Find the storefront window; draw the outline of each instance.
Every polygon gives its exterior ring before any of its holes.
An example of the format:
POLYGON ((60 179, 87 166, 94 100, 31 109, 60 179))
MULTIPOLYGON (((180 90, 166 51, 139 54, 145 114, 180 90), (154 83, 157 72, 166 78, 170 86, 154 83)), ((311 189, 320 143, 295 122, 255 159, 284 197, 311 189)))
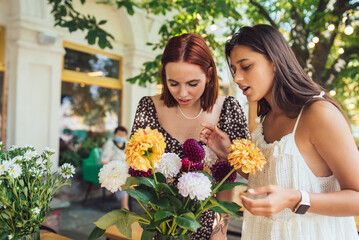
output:
POLYGON ((95 147, 101 147, 106 140, 111 136, 115 128, 121 124, 122 96, 121 69, 121 57, 116 55, 107 53, 102 51, 71 43, 65 42, 64 46, 66 53, 64 57, 64 65, 62 73, 61 100, 60 139, 60 156, 59 163, 60 165, 67 162, 72 164, 76 167, 80 167, 83 159, 88 157, 91 151, 95 147))
POLYGON ((82 52, 67 48, 64 48, 66 52, 64 62, 64 69, 70 70, 78 72, 86 73, 90 76, 103 77, 118 78, 119 74, 119 61, 110 58, 104 55, 100 54, 91 54, 82 52))

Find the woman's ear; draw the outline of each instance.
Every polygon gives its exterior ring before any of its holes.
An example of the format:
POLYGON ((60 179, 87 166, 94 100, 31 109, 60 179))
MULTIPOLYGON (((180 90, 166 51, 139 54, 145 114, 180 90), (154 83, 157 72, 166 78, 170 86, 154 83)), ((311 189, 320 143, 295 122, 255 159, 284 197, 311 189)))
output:
POLYGON ((209 67, 207 71, 206 85, 207 84, 211 81, 211 80, 213 76, 213 67, 209 67))

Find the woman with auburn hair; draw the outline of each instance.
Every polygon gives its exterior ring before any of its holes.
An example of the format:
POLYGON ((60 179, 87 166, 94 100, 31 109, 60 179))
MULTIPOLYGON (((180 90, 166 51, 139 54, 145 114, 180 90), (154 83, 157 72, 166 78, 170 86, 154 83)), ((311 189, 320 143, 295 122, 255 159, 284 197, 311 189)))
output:
MULTIPOLYGON (((359 239, 353 215, 359 215, 359 153, 352 136, 350 126, 340 107, 329 97, 321 87, 305 74, 287 42, 278 30, 268 25, 259 24, 252 27, 244 27, 227 42, 225 48, 228 63, 233 73, 233 81, 237 84, 249 101, 258 103, 258 114, 262 121, 252 135, 253 142, 261 149, 267 161, 263 169, 255 174, 239 173, 248 179, 249 190, 247 196, 240 197, 245 208, 242 240, 285 239, 346 240, 359 239)), ((230 140, 225 134, 209 124, 204 124, 206 128, 202 131, 200 139, 213 149, 219 156, 227 157, 230 140)))
MULTIPOLYGON (((136 132, 138 128, 144 128, 149 127, 153 129, 158 129, 163 135, 166 140, 166 147, 165 152, 172 152, 177 154, 183 159, 182 145, 189 138, 199 140, 199 135, 202 129, 201 123, 208 122, 216 126, 223 131, 228 134, 230 139, 242 138, 249 138, 249 133, 245 116, 237 100, 232 97, 218 96, 218 78, 215 63, 209 48, 203 39, 198 34, 184 34, 170 39, 166 46, 161 60, 162 66, 161 78, 163 87, 161 95, 149 97, 143 97, 139 102, 135 116, 132 130, 132 134, 136 132)), ((228 216, 223 217, 221 221, 213 226, 215 215, 213 211, 205 211, 202 215, 201 222, 202 226, 196 233, 192 234, 191 239, 210 239, 212 234, 212 239, 225 239, 228 225, 228 216)), ((218 193, 218 199, 230 201, 232 198, 232 191, 218 193)))

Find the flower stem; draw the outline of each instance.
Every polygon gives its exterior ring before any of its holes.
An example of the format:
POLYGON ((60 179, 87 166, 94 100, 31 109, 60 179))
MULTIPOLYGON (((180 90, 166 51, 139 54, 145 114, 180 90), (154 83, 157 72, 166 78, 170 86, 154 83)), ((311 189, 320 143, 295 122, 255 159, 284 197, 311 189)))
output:
MULTIPOLYGON (((212 197, 213 195, 213 194, 217 192, 218 189, 225 181, 235 170, 234 167, 221 181, 212 191, 211 194, 212 197)), ((201 205, 199 209, 201 209, 201 211, 199 211, 196 215, 197 218, 199 215, 203 210, 203 208, 207 203, 211 197, 208 197, 205 201, 201 203, 201 205)))
POLYGON ((152 171, 152 173, 154 177, 155 184, 157 185, 157 181, 156 174, 155 174, 153 162, 148 151, 147 152, 146 150, 145 155, 149 161, 152 171))
POLYGON ((137 199, 136 198, 137 201, 145 211, 151 219, 153 218, 150 213, 149 213, 147 209, 142 203, 142 202, 137 199))

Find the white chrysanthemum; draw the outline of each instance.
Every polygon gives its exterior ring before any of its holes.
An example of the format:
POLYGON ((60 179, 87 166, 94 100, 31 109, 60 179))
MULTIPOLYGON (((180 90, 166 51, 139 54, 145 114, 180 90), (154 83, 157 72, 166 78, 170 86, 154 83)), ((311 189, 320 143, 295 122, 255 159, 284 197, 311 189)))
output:
POLYGON ((8 238, 9 240, 13 238, 12 235, 8 235, 8 238))
POLYGON ((39 214, 40 213, 40 209, 37 207, 36 207, 33 209, 32 210, 35 214, 39 214))
POLYGON ((172 178, 178 174, 182 166, 181 159, 177 154, 173 153, 164 153, 155 171, 158 172, 162 173, 166 178, 172 178))
POLYGON ((203 161, 204 165, 205 166, 209 168, 210 168, 217 162, 218 158, 218 157, 209 147, 205 145, 204 147, 203 145, 203 147, 205 151, 205 157, 203 161))
POLYGON ((178 182, 177 186, 179 190, 179 192, 182 196, 186 197, 189 195, 191 199, 194 199, 195 197, 199 200, 204 200, 211 195, 211 190, 212 184, 208 177, 202 173, 196 172, 190 172, 183 174, 178 180, 178 182))
POLYGON ((10 167, 12 168, 8 171, 10 176, 13 178, 18 178, 22 173, 22 169, 20 165, 18 164, 14 164, 10 167))
POLYGON ((37 157, 38 156, 39 156, 37 152, 35 151, 34 151, 29 150, 25 152, 24 157, 25 159, 30 160, 33 158, 37 157))
POLYGON ((73 177, 74 172, 75 174, 75 170, 74 166, 68 163, 64 163, 61 167, 61 174, 63 178, 68 178, 73 177))
POLYGON ((121 186, 126 183, 126 179, 130 176, 128 173, 129 167, 127 163, 128 162, 118 160, 116 161, 111 161, 102 167, 99 173, 99 182, 101 183, 101 187, 105 187, 108 190, 114 193, 115 192, 119 190, 122 190, 121 186))

